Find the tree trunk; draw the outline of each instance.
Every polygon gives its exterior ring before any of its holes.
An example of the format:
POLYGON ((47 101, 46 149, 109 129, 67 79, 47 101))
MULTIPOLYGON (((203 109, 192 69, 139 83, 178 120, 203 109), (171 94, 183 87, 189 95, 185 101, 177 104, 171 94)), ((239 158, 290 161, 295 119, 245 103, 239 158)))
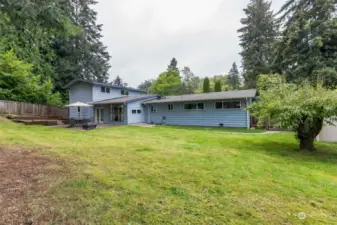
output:
POLYGON ((314 143, 314 139, 310 138, 303 138, 299 140, 300 142, 300 151, 311 151, 309 152, 315 151, 314 143))
POLYGON ((303 118, 301 123, 296 131, 297 133, 297 138, 299 139, 300 145, 300 150, 303 151, 311 151, 309 152, 315 151, 314 143, 315 139, 320 132, 323 126, 323 118, 312 118, 314 119, 303 118))

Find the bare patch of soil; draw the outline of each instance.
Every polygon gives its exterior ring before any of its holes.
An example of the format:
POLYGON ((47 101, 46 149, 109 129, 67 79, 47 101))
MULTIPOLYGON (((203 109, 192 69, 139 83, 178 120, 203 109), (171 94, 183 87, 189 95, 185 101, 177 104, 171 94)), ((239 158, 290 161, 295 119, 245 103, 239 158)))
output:
POLYGON ((51 187, 57 183, 61 179, 61 174, 64 174, 64 167, 60 161, 51 157, 43 156, 37 152, 41 151, 38 149, 29 150, 16 147, 12 147, 0 146, 0 224, 12 225, 21 224, 26 225, 43 224, 43 220, 47 223, 45 214, 48 204, 48 199, 47 194, 51 187))

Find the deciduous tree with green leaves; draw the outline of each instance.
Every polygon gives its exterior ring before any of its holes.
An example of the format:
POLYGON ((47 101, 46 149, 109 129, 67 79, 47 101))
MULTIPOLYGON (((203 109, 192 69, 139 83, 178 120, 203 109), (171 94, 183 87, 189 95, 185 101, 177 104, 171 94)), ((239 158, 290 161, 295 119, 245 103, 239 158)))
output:
POLYGON ((261 75, 259 79, 259 99, 249 106, 248 109, 252 111, 254 116, 258 117, 260 122, 267 118, 273 119, 277 124, 278 126, 291 129, 296 132, 296 136, 300 144, 300 150, 305 151, 315 151, 314 144, 315 139, 320 132, 324 123, 331 124, 335 121, 337 121, 337 90, 326 89, 320 84, 313 85, 308 82, 303 82, 300 84, 286 83, 284 77, 277 75, 261 75))
POLYGON ((152 79, 148 79, 150 80, 146 80, 139 85, 138 86, 139 89, 144 90, 148 92, 149 92, 152 86, 152 83, 155 81, 152 79))
POLYGON ((152 87, 150 88, 150 92, 154 94, 158 94, 163 96, 176 95, 180 94, 181 82, 181 78, 178 71, 174 70, 168 70, 168 71, 161 73, 157 79, 152 83, 152 87))
POLYGON ((43 104, 62 105, 61 97, 59 93, 53 93, 53 84, 50 78, 48 78, 42 81, 39 75, 34 75, 32 71, 34 65, 25 63, 17 58, 13 50, 7 52, 0 55, 0 99, 7 100, 19 101, 32 103, 43 104))

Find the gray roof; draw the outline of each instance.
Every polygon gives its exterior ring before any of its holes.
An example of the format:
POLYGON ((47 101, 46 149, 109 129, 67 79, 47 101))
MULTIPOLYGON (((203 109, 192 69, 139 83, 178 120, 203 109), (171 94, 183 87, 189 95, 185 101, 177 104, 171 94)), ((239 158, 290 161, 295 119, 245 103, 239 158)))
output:
POLYGON ((103 100, 101 101, 91 102, 89 103, 95 105, 102 104, 119 104, 128 103, 141 100, 147 100, 153 98, 157 98, 160 96, 156 95, 142 95, 140 96, 128 96, 115 98, 103 100))
POLYGON ((182 102, 194 101, 209 100, 219 100, 234 99, 251 98, 256 96, 257 90, 255 89, 250 89, 248 90, 227 91, 225 92, 218 92, 199 94, 194 94, 177 96, 173 96, 161 97, 163 98, 147 101, 146 100, 145 104, 158 103, 182 102))
POLYGON ((144 90, 128 87, 121 86, 117 85, 103 83, 99 82, 84 80, 78 79, 76 79, 72 81, 65 86, 63 87, 65 88, 69 88, 73 85, 79 82, 82 82, 91 84, 100 86, 109 87, 117 89, 124 89, 137 92, 146 93, 146 91, 144 90))

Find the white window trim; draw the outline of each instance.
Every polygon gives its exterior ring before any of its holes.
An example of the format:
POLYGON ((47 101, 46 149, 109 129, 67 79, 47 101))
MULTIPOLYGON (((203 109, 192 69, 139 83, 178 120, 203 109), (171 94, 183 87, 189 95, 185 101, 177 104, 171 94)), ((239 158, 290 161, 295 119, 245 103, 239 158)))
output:
POLYGON ((214 104, 214 109, 217 110, 233 110, 242 109, 242 100, 228 100, 224 101, 215 101, 214 104), (235 102, 238 101, 240 102, 240 108, 223 108, 223 103, 226 102, 235 102), (222 103, 222 107, 221 109, 217 109, 216 107, 216 103, 217 103, 220 102, 222 103))
POLYGON ((183 109, 187 111, 194 111, 205 110, 205 103, 203 102, 194 102, 192 103, 184 103, 183 105, 183 109), (196 106, 196 109, 185 109, 185 105, 188 104, 196 104, 197 108, 196 106), (203 109, 199 109, 198 106, 198 104, 203 104, 204 108, 203 106, 203 109))
POLYGON ((174 104, 173 103, 169 103, 168 106, 168 111, 170 112, 174 111, 174 104), (170 111, 169 106, 170 105, 172 105, 172 109, 170 111))

